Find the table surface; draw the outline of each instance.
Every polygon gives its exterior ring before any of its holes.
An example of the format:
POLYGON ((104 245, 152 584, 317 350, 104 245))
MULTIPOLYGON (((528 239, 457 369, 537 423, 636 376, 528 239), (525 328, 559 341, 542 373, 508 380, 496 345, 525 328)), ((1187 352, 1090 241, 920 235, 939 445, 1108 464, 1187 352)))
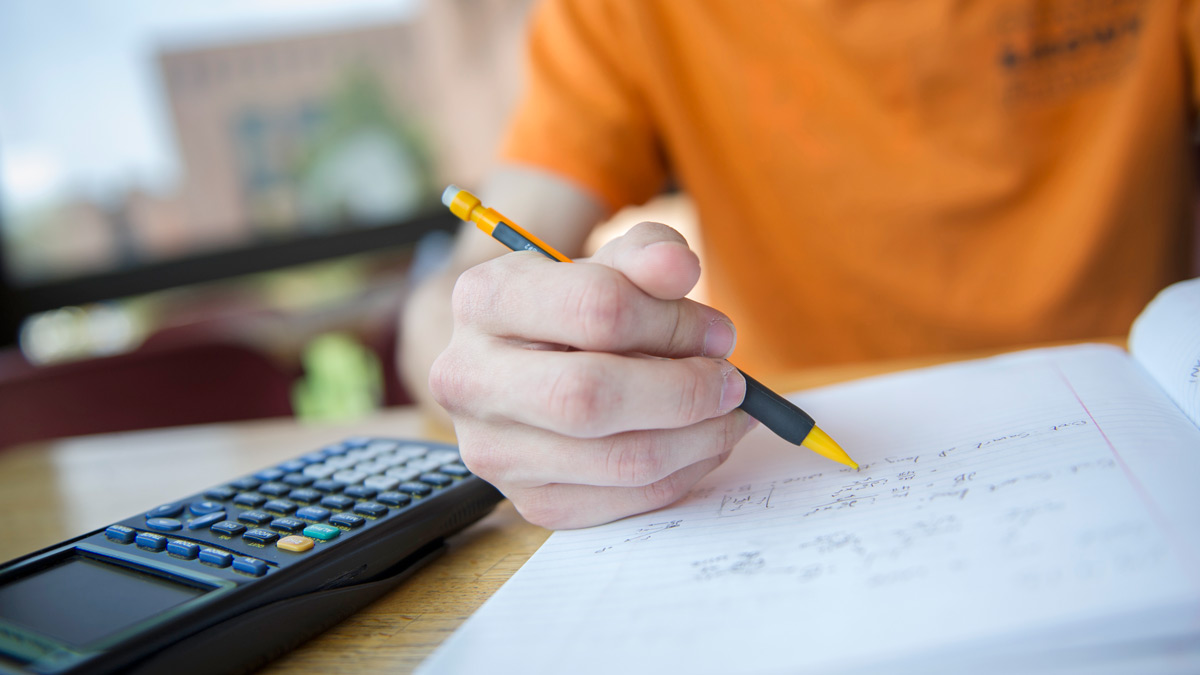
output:
MULTIPOLYGON (((28 445, 0 452, 0 562, 30 552, 230 479, 353 435, 447 439, 447 432, 430 426, 416 409, 396 408, 347 425, 308 425, 289 420, 270 420, 110 434, 28 445)), ((400 673, 412 671, 515 572, 540 546, 551 533, 523 521, 507 500, 486 517, 452 538, 446 553, 415 573, 410 579, 363 610, 265 667, 263 673, 400 673)), ((794 391, 884 373, 983 356, 1005 350, 988 351, 818 368, 763 380, 778 391, 794 391)), ((1123 344, 1121 339, 1104 339, 1106 343, 1123 344)))

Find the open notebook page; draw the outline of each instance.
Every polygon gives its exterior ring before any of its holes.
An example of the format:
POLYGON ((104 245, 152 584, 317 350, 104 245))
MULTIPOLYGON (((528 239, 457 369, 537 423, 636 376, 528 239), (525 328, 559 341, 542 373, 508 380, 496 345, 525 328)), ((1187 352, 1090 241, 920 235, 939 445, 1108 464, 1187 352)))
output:
POLYGON ((974 668, 1070 662, 1073 654, 1112 664, 1113 650, 1129 659, 1194 667, 1200 630, 1200 432, 1122 350, 1095 345, 1045 350, 888 376, 804 393, 797 401, 862 464, 856 472, 789 445, 759 427, 743 441, 730 459, 675 506, 593 528, 558 533, 422 667, 427 672, 798 672, 850 672, 885 663, 917 671, 959 671, 975 656, 974 668))
POLYGON ((1130 336, 1130 351, 1139 362, 1159 383, 1172 399, 1196 424, 1200 426, 1200 278, 1174 284, 1162 291, 1146 308, 1134 323, 1130 336))

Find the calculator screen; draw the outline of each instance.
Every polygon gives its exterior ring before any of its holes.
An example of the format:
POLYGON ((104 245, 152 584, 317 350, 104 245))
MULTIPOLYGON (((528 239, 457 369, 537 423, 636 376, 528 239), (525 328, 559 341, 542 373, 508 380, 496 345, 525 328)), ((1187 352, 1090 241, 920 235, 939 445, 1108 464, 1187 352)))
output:
POLYGON ((0 619, 76 648, 85 646, 107 637, 203 594, 208 590, 122 567, 76 556, 9 583, 0 585, 0 619))

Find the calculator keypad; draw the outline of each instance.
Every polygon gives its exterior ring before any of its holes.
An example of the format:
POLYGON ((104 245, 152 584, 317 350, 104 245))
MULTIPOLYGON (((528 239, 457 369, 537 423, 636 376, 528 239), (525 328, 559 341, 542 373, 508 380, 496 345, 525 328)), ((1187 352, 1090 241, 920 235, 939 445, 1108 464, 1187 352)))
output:
POLYGON ((142 517, 111 526, 102 533, 106 540, 152 554, 168 555, 177 560, 261 578, 279 564, 278 555, 301 556, 337 542, 342 535, 357 532, 370 523, 406 509, 472 475, 453 447, 378 439, 357 438, 342 442, 216 486, 189 500, 165 504, 144 513, 142 517))

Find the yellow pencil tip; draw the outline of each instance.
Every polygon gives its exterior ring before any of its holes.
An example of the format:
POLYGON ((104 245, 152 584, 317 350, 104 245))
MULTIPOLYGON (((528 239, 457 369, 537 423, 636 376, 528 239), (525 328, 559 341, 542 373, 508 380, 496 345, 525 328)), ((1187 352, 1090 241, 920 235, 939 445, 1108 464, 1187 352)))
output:
POLYGON ((859 468, 858 464, 826 433, 817 426, 813 426, 809 433, 803 441, 802 446, 830 459, 855 469, 859 468))

